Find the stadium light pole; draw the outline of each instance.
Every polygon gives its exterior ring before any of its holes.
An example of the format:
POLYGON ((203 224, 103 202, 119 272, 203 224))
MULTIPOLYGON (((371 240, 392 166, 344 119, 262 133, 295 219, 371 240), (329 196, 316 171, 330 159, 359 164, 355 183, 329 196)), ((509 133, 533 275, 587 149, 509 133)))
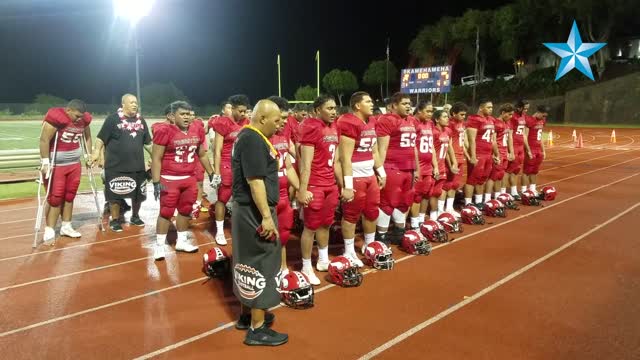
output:
POLYGON ((139 110, 141 113, 142 105, 140 90, 140 68, 139 64, 140 48, 138 42, 137 25, 141 19, 149 14, 155 0, 113 0, 115 18, 124 18, 128 20, 133 29, 133 33, 135 50, 136 82, 136 93, 139 110))

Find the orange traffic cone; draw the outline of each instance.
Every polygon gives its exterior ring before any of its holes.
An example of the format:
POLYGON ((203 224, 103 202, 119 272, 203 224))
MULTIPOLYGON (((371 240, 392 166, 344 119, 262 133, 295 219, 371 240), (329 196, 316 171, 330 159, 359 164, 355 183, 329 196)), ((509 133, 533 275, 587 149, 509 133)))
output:
POLYGON ((575 143, 577 140, 577 136, 575 128, 572 133, 572 139, 575 143))
POLYGON ((553 133, 551 129, 548 134, 547 145, 547 147, 553 147, 553 133))
POLYGON ((578 139, 576 143, 576 148, 582 148, 584 147, 583 140, 581 132, 578 137, 578 139))
POLYGON ((610 143, 616 143, 616 135, 615 130, 612 130, 610 141, 610 143))

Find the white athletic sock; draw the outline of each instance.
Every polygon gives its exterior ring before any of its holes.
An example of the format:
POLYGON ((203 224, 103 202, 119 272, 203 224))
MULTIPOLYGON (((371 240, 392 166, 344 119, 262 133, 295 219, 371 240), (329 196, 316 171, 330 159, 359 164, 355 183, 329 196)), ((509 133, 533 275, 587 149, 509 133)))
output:
POLYGON ((220 221, 217 221, 216 219, 216 224, 217 234, 224 234, 224 228, 223 230, 224 224, 224 220, 220 221))
POLYGON ((364 237, 365 246, 375 241, 375 233, 366 233, 365 232, 364 237))
POLYGON ((354 239, 352 238, 350 239, 344 239, 345 249, 345 254, 350 253, 355 253, 354 243, 354 239))
POLYGON ((465 198, 465 205, 468 205, 472 203, 472 198, 465 198))
POLYGON ((450 197, 449 196, 446 200, 446 207, 445 205, 446 211, 453 210, 454 198, 450 197))
POLYGON ((187 237, 188 231, 177 231, 177 242, 183 242, 187 241, 187 237))
POLYGON ((474 197, 475 202, 476 204, 481 203, 482 203, 482 194, 476 194, 474 197))
POLYGON ((501 186, 499 194, 500 193, 506 193, 506 187, 502 187, 501 186))
POLYGON ((517 190, 517 186, 511 186, 511 195, 516 195, 518 194, 517 190))
POLYGON ((167 234, 157 234, 156 237, 156 244, 159 245, 165 245, 166 241, 167 234))
POLYGON ((419 227, 419 217, 412 217, 410 218, 411 228, 414 229, 415 229, 419 227))
POLYGON ((420 224, 424 223, 426 214, 424 213, 419 213, 418 218, 418 223, 420 224))
POLYGON ((536 184, 530 184, 529 186, 529 190, 533 191, 535 194, 536 190, 536 184))
POLYGON ((430 220, 437 221, 437 216, 438 218, 437 211, 431 211, 430 214, 430 220))
POLYGON ((444 212, 445 202, 445 200, 438 200, 437 207, 439 213, 440 213, 444 212))
POLYGON ((328 246, 323 248, 318 247, 318 261, 324 262, 328 262, 329 261, 328 252, 328 246))
POLYGON ((527 187, 525 186, 521 186, 521 192, 523 192, 527 190, 527 187))
POLYGON ((484 202, 487 202, 491 200, 491 193, 485 193, 484 196, 484 202))
POLYGON ((62 221, 61 223, 61 227, 71 227, 71 222, 69 221, 62 221))
POLYGON ((305 271, 313 271, 312 264, 312 263, 311 259, 304 259, 303 257, 302 262, 302 270, 305 271))
POLYGON ((499 199, 498 198, 501 193, 502 192, 495 192, 494 197, 495 199, 499 199))

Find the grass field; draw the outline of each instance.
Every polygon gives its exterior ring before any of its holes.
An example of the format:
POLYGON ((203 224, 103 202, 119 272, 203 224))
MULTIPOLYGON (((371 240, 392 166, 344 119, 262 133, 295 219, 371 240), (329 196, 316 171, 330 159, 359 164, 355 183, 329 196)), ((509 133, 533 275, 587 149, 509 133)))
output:
MULTIPOLYGON (((23 198, 33 197, 37 196, 38 187, 35 181, 31 182, 26 182, 10 184, 4 184, 0 185, 0 200, 16 199, 23 198)), ((79 192, 91 191, 88 176, 81 176, 81 183, 79 188, 79 192)), ((104 186, 99 176, 96 178, 97 186, 97 190, 102 190, 104 186)), ((44 197, 44 191, 40 194, 44 197)))

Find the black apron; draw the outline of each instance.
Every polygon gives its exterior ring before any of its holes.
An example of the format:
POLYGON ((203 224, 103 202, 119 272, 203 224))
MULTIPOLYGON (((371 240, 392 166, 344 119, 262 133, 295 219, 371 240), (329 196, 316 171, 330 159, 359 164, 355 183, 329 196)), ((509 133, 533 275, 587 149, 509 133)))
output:
POLYGON ((146 198, 146 193, 147 175, 145 171, 133 172, 120 172, 115 169, 107 169, 105 172, 105 199, 108 201, 114 201, 128 198, 135 202, 143 202, 146 198))

